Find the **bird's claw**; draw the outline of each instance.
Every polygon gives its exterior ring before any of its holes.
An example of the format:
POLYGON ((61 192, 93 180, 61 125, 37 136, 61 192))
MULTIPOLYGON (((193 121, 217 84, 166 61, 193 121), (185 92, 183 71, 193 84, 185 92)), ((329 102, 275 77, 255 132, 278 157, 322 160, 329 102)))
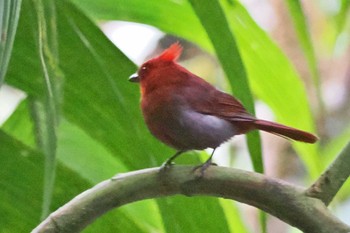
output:
POLYGON ((160 171, 166 171, 167 170, 174 165, 175 165, 175 163, 170 161, 165 161, 160 167, 160 171))
POLYGON ((174 159, 178 157, 178 156, 184 152, 185 151, 179 151, 177 152, 172 156, 169 158, 161 165, 160 170, 160 171, 164 171, 168 169, 176 163, 173 163, 174 159))
POLYGON ((215 163, 210 162, 212 161, 208 161, 204 163, 193 168, 193 172, 194 172, 199 169, 200 171, 200 176, 199 176, 200 178, 204 176, 204 173, 206 169, 210 166, 219 166, 215 163))

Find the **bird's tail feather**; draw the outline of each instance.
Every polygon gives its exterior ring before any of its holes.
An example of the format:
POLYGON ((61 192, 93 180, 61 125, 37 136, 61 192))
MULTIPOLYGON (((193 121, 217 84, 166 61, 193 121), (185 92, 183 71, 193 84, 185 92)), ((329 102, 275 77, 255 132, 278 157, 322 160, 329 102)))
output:
POLYGON ((286 126, 276 123, 268 121, 262 120, 257 120, 253 123, 255 123, 257 129, 261 130, 281 136, 282 136, 298 141, 309 143, 315 143, 318 139, 316 136, 310 133, 290 127, 286 126))

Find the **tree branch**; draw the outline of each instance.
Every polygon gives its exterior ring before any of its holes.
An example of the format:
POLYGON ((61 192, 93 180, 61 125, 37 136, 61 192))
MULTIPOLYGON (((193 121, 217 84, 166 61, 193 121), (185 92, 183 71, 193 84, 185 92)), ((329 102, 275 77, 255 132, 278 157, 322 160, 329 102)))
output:
POLYGON ((327 207, 341 187, 350 175, 350 141, 340 154, 335 160, 329 167, 310 188, 306 190, 306 194, 311 197, 320 199, 327 207))
POLYGON ((285 182, 256 173, 229 168, 212 166, 207 169, 201 178, 198 172, 193 172, 194 166, 174 166, 165 171, 161 171, 157 168, 147 169, 118 175, 112 179, 104 181, 89 190, 82 193, 53 213, 37 227, 32 232, 77 232, 83 229, 101 215, 114 208, 129 203, 141 200, 181 194, 188 196, 199 195, 207 195, 232 199, 255 206, 275 216, 307 233, 327 233, 331 232, 346 233, 350 232, 350 228, 331 214, 322 201, 305 195, 305 190, 285 182))

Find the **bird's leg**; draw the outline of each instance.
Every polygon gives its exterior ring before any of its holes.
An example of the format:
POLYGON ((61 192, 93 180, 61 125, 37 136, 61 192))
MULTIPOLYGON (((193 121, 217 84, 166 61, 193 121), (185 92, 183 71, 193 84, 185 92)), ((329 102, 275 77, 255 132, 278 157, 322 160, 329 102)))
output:
POLYGON ((204 163, 200 165, 195 167, 194 170, 194 171, 198 169, 200 169, 201 176, 205 175, 204 174, 204 171, 211 165, 217 165, 213 163, 212 162, 212 158, 216 149, 215 147, 213 150, 213 151, 208 159, 204 163))
POLYGON ((171 166, 172 164, 173 166, 173 160, 174 160, 180 155, 186 151, 177 151, 174 155, 169 158, 162 164, 161 168, 162 170, 171 166))

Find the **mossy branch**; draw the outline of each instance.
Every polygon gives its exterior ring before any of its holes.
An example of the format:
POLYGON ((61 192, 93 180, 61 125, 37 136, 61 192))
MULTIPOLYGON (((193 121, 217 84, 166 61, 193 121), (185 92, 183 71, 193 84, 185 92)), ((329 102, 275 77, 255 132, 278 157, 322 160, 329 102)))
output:
POLYGON ((191 166, 173 166, 165 171, 155 168, 121 174, 109 180, 104 181, 89 190, 82 193, 52 214, 32 231, 35 232, 79 232, 101 215, 114 208, 136 201, 153 198, 164 197, 179 194, 189 196, 208 195, 236 200, 259 208, 308 233, 350 232, 350 227, 343 223, 330 213, 325 204, 320 200, 306 195, 305 189, 256 173, 230 168, 214 166, 209 167, 202 176, 191 166))
POLYGON ((350 141, 340 154, 335 160, 329 167, 319 178, 306 192, 308 196, 317 198, 324 202, 327 207, 336 194, 347 179, 350 175, 350 141))

